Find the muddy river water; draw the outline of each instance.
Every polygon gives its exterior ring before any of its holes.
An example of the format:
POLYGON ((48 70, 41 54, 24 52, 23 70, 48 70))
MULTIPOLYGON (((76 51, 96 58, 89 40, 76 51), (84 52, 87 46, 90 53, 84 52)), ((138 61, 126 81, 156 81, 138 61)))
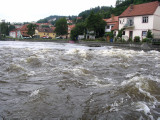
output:
POLYGON ((160 52, 156 51, 139 51, 116 48, 111 46, 97 47, 90 47, 66 43, 38 42, 32 42, 0 41, 0 120, 46 120, 160 120, 160 52))

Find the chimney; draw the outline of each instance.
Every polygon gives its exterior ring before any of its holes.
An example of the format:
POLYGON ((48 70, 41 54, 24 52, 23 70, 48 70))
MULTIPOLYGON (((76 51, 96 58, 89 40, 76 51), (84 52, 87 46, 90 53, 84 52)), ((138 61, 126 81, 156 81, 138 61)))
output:
POLYGON ((135 9, 134 8, 134 4, 131 4, 130 7, 131 10, 135 9))

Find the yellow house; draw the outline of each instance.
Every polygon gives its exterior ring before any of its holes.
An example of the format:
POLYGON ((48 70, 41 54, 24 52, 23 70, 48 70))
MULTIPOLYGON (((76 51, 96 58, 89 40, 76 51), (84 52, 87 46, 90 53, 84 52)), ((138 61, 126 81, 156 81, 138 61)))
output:
POLYGON ((40 37, 41 38, 52 38, 52 39, 56 37, 56 33, 54 33, 54 29, 52 28, 37 28, 35 31, 35 35, 40 37))

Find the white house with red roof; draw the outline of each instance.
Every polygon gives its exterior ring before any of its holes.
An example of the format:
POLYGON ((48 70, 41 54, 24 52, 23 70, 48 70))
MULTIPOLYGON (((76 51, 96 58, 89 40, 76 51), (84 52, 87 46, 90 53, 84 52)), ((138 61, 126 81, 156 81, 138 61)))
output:
POLYGON ((119 30, 124 28, 125 29, 123 33, 123 38, 127 40, 128 38, 134 39, 135 36, 139 36, 141 40, 146 37, 147 31, 150 30, 152 31, 154 39, 155 38, 160 38, 160 2, 156 1, 153 1, 155 2, 151 2, 137 5, 130 5, 119 17, 119 30))

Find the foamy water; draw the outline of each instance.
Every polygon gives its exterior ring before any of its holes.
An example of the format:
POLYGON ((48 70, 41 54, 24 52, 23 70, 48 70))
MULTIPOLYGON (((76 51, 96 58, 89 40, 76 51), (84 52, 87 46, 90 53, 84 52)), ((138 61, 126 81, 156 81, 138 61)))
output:
POLYGON ((160 118, 160 52, 156 51, 147 51, 149 52, 120 49, 112 47, 90 47, 79 45, 63 43, 63 44, 48 42, 49 43, 37 42, 1 42, 0 43, 0 120, 7 119, 32 119, 37 120, 41 119, 52 120, 87 120, 91 119, 100 120, 159 120, 160 118))

